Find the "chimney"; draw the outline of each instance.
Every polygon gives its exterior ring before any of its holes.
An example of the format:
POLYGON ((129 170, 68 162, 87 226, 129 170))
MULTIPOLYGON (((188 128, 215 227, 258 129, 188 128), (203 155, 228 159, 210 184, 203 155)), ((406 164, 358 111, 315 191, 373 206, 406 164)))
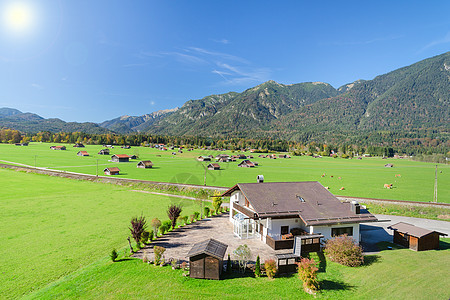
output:
POLYGON ((351 211, 355 213, 356 214, 360 214, 360 205, 357 201, 353 200, 352 202, 351 200, 351 211))
POLYGON ((263 183, 264 181, 264 176, 262 175, 257 175, 257 183, 263 183))

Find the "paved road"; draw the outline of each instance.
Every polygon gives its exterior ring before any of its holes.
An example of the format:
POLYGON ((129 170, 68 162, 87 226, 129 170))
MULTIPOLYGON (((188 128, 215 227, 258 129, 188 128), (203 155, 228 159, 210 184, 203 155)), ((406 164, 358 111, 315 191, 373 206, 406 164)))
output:
POLYGON ((360 228, 362 244, 366 252, 373 252, 377 251, 375 244, 382 241, 387 241, 392 242, 392 230, 387 229, 388 226, 401 222, 409 223, 419 227, 444 233, 450 235, 450 222, 408 217, 387 215, 377 215, 374 215, 382 222, 370 223, 362 223, 360 228))

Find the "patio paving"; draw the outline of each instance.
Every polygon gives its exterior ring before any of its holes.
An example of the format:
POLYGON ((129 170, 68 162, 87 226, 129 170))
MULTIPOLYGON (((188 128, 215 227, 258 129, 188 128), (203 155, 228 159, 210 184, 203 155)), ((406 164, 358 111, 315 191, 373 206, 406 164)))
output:
POLYGON ((173 258, 183 261, 188 261, 187 254, 194 244, 210 238, 213 238, 228 245, 227 251, 224 258, 226 260, 229 253, 233 260, 233 251, 240 245, 247 244, 251 250, 252 256, 252 261, 256 261, 256 256, 259 254, 261 261, 270 258, 275 258, 275 254, 291 252, 293 250, 281 250, 275 251, 259 239, 255 238, 251 239, 240 239, 234 235, 232 225, 229 221, 229 212, 224 214, 201 220, 168 233, 154 241, 150 244, 132 256, 142 258, 144 251, 147 251, 149 259, 154 259, 153 247, 157 245, 166 248, 164 255, 166 260, 173 258))

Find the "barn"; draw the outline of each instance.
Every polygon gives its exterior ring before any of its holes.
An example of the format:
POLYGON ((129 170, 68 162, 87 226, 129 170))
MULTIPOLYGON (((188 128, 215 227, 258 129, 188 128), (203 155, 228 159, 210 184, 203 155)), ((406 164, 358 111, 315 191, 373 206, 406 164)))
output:
POLYGON ((51 146, 50 149, 55 150, 66 150, 66 147, 64 146, 51 146))
POLYGON ((120 169, 116 167, 109 167, 111 168, 106 168, 103 170, 105 175, 118 175, 120 171, 120 169))
POLYGON ((207 167, 208 170, 220 170, 220 165, 217 163, 210 163, 207 167))
POLYGON ((79 151, 77 154, 77 156, 89 156, 88 152, 86 151, 79 151))
POLYGON ((388 227, 390 229, 394 231, 393 242, 400 245, 416 251, 423 251, 428 250, 439 249, 439 239, 440 235, 447 236, 447 234, 425 229, 408 223, 400 222, 395 224, 388 227))
POLYGON ((238 167, 255 167, 255 164, 253 163, 249 160, 244 160, 238 164, 238 167))
POLYGON ((73 147, 81 148, 85 147, 84 144, 80 143, 76 143, 73 147))
POLYGON ((208 279, 212 279, 219 280, 222 272, 223 266, 223 258, 226 252, 228 246, 214 239, 210 239, 197 243, 192 247, 187 256, 189 259, 190 265, 190 269, 189 273, 191 278, 208 279))
POLYGON ((137 165, 138 168, 152 168, 153 164, 150 160, 145 160, 147 161, 140 161, 137 165))
POLYGON ((108 155, 110 154, 110 150, 108 149, 102 149, 97 153, 100 155, 108 155))
POLYGON ((116 154, 112 156, 111 157, 111 161, 114 162, 129 162, 130 157, 128 155, 124 154, 116 154))

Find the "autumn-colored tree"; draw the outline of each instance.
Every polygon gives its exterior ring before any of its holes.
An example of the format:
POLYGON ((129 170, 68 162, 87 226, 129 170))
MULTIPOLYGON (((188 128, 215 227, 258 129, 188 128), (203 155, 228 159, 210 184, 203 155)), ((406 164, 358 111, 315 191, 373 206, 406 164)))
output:
POLYGON ((175 228, 178 217, 181 215, 182 210, 181 206, 174 204, 173 204, 168 207, 167 214, 172 223, 172 229, 174 229, 175 228))
POLYGON ((131 227, 129 227, 131 233, 133 238, 139 246, 140 244, 141 238, 143 233, 147 227, 146 221, 144 216, 141 215, 138 219, 138 217, 133 217, 131 220, 131 227))

